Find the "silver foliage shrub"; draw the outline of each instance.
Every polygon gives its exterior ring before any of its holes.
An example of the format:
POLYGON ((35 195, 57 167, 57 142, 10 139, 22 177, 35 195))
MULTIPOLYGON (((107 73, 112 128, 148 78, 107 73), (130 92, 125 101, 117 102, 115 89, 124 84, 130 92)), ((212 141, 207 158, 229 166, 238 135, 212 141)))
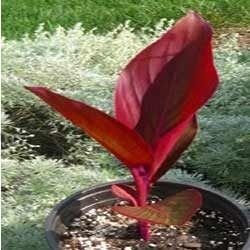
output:
POLYGON ((69 167, 64 167, 62 162, 57 160, 47 159, 43 157, 36 157, 35 159, 29 160, 19 161, 15 159, 2 159, 1 165, 2 167, 2 217, 1 223, 2 227, 2 233, 5 239, 2 243, 3 249, 13 249, 13 245, 17 247, 14 249, 48 249, 44 235, 44 222, 45 218, 52 208, 57 203, 71 194, 84 188, 116 179, 117 177, 113 172, 105 169, 88 169, 84 166, 80 165, 72 165, 69 167))
POLYGON ((238 45, 237 40, 238 34, 231 34, 233 35, 222 37, 223 44, 220 47, 216 49, 215 58, 216 65, 218 69, 220 77, 220 82, 219 88, 215 96, 210 103, 211 107, 208 111, 211 112, 211 110, 217 113, 228 115, 236 115, 240 113, 242 114, 249 115, 250 113, 250 81, 249 83, 250 75, 250 50, 241 50, 238 45))
POLYGON ((1 139, 2 157, 12 159, 31 159, 35 157, 35 149, 40 146, 28 143, 28 140, 34 136, 35 135, 27 133, 24 129, 16 127, 14 123, 4 111, 2 109, 1 116, 1 139))
POLYGON ((249 155, 250 149, 250 117, 237 115, 233 116, 221 115, 215 115, 208 117, 201 117, 200 122, 201 127, 200 132, 196 138, 195 141, 183 157, 187 169, 203 174, 205 177, 218 186, 223 186, 234 190, 241 191, 250 200, 250 192, 249 194, 250 186, 250 172, 249 168, 250 164, 250 159, 249 155))

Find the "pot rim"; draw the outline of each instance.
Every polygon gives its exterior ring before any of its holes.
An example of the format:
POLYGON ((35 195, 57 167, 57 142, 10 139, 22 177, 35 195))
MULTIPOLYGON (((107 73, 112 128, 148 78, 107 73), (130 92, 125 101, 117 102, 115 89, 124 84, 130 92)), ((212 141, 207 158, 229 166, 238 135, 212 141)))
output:
MULTIPOLYGON (((45 222, 45 236, 48 244, 51 246, 51 240, 53 243, 54 239, 49 231, 48 233, 47 229, 51 227, 52 223, 53 225, 54 217, 58 214, 58 210, 59 211, 70 203, 73 197, 77 196, 82 193, 89 192, 94 189, 109 186, 116 184, 120 184, 131 183, 135 182, 131 179, 126 179, 128 180, 120 180, 103 183, 85 188, 74 193, 65 198, 55 205, 48 215, 45 222)), ((231 206, 235 209, 241 212, 242 215, 245 219, 248 227, 250 227, 250 210, 244 207, 232 198, 231 198, 219 191, 212 188, 206 187, 202 185, 189 183, 187 182, 174 181, 162 180, 155 183, 159 185, 162 183, 166 183, 186 186, 188 188, 195 188, 208 193, 217 197, 227 202, 227 203, 231 203, 231 206)), ((250 232, 247 240, 242 250, 246 250, 250 249, 250 232)))

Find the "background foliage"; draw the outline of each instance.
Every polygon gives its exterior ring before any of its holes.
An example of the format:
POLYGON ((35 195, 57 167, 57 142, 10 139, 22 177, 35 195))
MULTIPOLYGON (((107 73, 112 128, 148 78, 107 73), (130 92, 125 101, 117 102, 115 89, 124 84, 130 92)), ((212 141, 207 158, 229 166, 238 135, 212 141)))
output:
POLYGON ((111 30, 121 23, 131 19, 134 27, 138 29, 143 26, 152 27, 162 18, 172 19, 171 18, 177 19, 185 14, 187 10, 192 9, 202 14, 206 19, 210 20, 216 28, 225 27, 247 27, 250 23, 250 1, 246 0, 240 0, 236 1, 232 0, 174 0, 116 0, 117 1, 109 0, 45 0, 5 0, 2 1, 3 9, 2 16, 3 24, 3 35, 9 39, 17 38, 21 38, 24 33, 33 33, 40 23, 45 23, 46 30, 52 31, 59 25, 66 27, 72 27, 75 23, 80 22, 84 23, 84 27, 89 30, 95 27, 101 32, 106 32, 111 30))

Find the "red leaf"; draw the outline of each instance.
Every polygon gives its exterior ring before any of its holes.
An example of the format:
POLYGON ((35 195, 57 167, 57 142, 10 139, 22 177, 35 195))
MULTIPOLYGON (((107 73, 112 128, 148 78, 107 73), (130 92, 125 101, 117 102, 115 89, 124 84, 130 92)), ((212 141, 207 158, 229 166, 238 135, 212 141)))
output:
POLYGON ((25 87, 38 96, 63 116, 82 129, 88 134, 95 139, 123 162, 129 166, 136 166, 141 164, 149 166, 152 161, 152 154, 149 146, 141 137, 141 136, 106 114, 81 102, 70 99, 53 92, 46 88, 40 87, 25 87))
POLYGON ((189 189, 178 193, 172 196, 165 199, 164 200, 153 205, 148 205, 143 207, 121 206, 114 206, 112 209, 117 212, 126 216, 142 221, 148 222, 153 224, 176 225, 182 225, 189 220, 190 220, 193 215, 200 207, 202 203, 202 199, 201 194, 197 191, 193 189, 189 189))
POLYGON ((145 222, 153 224, 166 224, 166 222, 168 219, 168 214, 165 212, 163 212, 159 209, 155 207, 151 206, 147 205, 149 206, 138 207, 132 206, 114 206, 113 205, 112 210, 117 212, 128 217, 138 220, 142 222, 145 222))
POLYGON ((115 185, 112 185, 112 190, 113 194, 114 194, 118 197, 125 200, 129 201, 135 206, 137 205, 137 201, 136 199, 137 195, 135 189, 127 185, 119 184, 115 185))
POLYGON ((191 12, 178 21, 172 29, 165 34, 157 41, 149 46, 137 55, 125 68, 121 73, 116 90, 115 98, 116 118, 131 128, 136 127, 137 131, 149 142, 153 144, 169 130, 195 113, 211 96, 217 86, 218 78, 213 62, 211 43, 212 32, 209 24, 196 14, 191 12))
POLYGON ((183 191, 182 191, 163 200, 155 204, 154 203, 154 207, 163 211, 167 212, 169 216, 168 223, 171 225, 182 225, 189 221, 196 211, 201 208, 202 202, 202 196, 200 192, 194 189, 187 189, 183 191))
POLYGON ((198 127, 196 116, 193 116, 191 119, 189 118, 172 129, 168 132, 160 139, 159 139, 154 147, 154 160, 151 168, 150 169, 149 178, 151 183, 156 182, 176 161, 180 156, 184 150, 188 147, 194 138, 196 134, 198 127))

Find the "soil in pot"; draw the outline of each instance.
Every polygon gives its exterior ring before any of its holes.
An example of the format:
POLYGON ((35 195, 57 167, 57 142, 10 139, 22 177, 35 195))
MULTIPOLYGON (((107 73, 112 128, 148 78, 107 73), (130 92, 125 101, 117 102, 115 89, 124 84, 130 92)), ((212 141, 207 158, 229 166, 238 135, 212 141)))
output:
POLYGON ((115 250, 119 249, 130 250, 148 250, 152 249, 163 250, 188 250, 192 249, 197 250, 209 250, 213 249, 220 250, 240 250, 244 244, 241 233, 235 222, 224 217, 221 212, 214 210, 202 210, 198 211, 191 221, 180 227, 172 226, 152 225, 152 237, 150 241, 146 242, 140 239, 137 230, 136 221, 128 218, 112 211, 110 206, 95 208, 90 210, 86 213, 82 214, 75 218, 67 228, 67 231, 61 236, 60 249, 65 250, 93 250, 97 249, 102 250, 115 250))

